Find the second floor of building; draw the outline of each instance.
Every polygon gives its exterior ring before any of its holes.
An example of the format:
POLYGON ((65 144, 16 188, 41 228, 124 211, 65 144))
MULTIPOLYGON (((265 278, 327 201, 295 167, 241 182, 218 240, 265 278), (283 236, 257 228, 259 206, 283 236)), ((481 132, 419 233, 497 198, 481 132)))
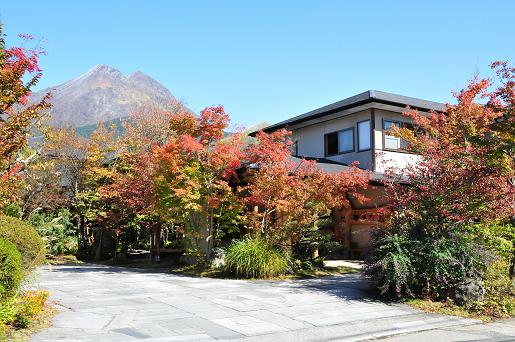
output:
POLYGON ((409 108, 416 109, 427 115, 432 111, 444 111, 444 104, 430 101, 377 91, 368 91, 265 128, 264 132, 270 132, 281 128, 285 128, 291 131, 293 143, 292 154, 301 157, 323 158, 346 164, 358 161, 360 167, 377 172, 381 172, 390 167, 403 167, 417 160, 417 156, 406 152, 406 142, 399 138, 392 135, 389 129, 393 126, 411 128, 411 122, 403 113, 409 108))

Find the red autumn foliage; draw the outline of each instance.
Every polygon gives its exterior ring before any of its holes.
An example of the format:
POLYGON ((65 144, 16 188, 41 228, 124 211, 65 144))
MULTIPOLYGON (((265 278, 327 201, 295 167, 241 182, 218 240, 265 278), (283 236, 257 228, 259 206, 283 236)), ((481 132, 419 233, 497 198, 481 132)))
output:
POLYGON ((411 118, 419 135, 405 129, 397 129, 394 133, 410 142, 410 146, 415 153, 421 154, 421 159, 416 165, 402 171, 411 186, 394 185, 390 187, 390 198, 394 207, 398 212, 402 212, 405 220, 423 220, 425 226, 438 230, 451 221, 455 224, 470 223, 480 220, 502 219, 514 215, 515 194, 513 180, 513 108, 514 94, 513 89, 514 71, 505 64, 500 62, 492 64, 501 78, 501 85, 496 87, 494 82, 489 79, 474 78, 465 89, 454 94, 458 104, 447 104, 445 112, 439 113, 434 112, 427 116, 415 110, 408 110, 405 115, 411 118))
POLYGON ((350 207, 349 196, 353 196, 361 200, 366 199, 359 192, 368 186, 368 173, 359 169, 354 165, 350 167, 346 171, 335 174, 330 174, 321 170, 314 161, 294 159, 291 157, 289 137, 291 133, 286 130, 279 130, 269 134, 260 131, 256 136, 257 142, 249 146, 245 152, 245 158, 253 169, 248 176, 248 185, 242 189, 246 203, 251 206, 256 206, 256 210, 247 214, 248 223, 249 227, 283 243, 289 244, 295 242, 302 234, 305 229, 313 228, 320 217, 329 214, 332 208, 350 207))
MULTIPOLYGON (((50 107, 48 101, 51 95, 47 94, 39 103, 27 105, 27 98, 30 94, 30 89, 38 82, 42 75, 38 62, 40 55, 44 52, 40 50, 33 50, 17 47, 5 48, 1 25, 0 27, 0 82, 1 86, 0 93, 0 202, 13 197, 14 191, 11 191, 18 181, 11 177, 18 177, 18 173, 23 167, 23 162, 19 160, 19 153, 27 143, 27 137, 32 127, 36 125, 44 110, 50 107), (29 79, 24 82, 24 78, 29 79)), ((26 41, 30 36, 22 36, 26 41)))

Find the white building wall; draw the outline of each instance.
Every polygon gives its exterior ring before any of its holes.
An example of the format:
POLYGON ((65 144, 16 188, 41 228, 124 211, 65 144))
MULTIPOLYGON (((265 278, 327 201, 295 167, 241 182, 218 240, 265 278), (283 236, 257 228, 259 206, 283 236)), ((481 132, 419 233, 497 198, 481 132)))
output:
POLYGON ((402 114, 404 108, 399 108, 398 111, 375 108, 364 110, 341 117, 301 127, 292 127, 292 139, 297 142, 298 156, 326 158, 332 160, 348 164, 358 160, 360 168, 369 169, 378 172, 383 172, 388 168, 403 168, 418 161, 419 157, 416 155, 400 151, 386 150, 383 147, 383 120, 390 120, 404 122, 411 122, 408 118, 402 114), (345 153, 332 156, 325 156, 325 134, 339 131, 350 127, 354 127, 354 133, 355 147, 354 152, 345 153), (358 152, 358 142, 357 123, 371 118, 374 117, 373 130, 372 149, 367 151, 358 152))
POLYGON ((396 169, 399 171, 411 165, 416 165, 420 157, 420 156, 413 154, 396 152, 388 151, 376 150, 376 155, 375 159, 376 163, 374 171, 382 173, 389 169, 396 169))
POLYGON ((374 134, 375 138, 375 167, 374 171, 379 172, 383 172, 389 168, 394 168, 401 169, 418 162, 420 156, 400 151, 385 150, 383 147, 383 120, 390 120, 410 123, 412 121, 407 117, 398 112, 388 111, 380 109, 375 109, 375 130, 374 134))
POLYGON ((292 129, 292 137, 293 141, 297 141, 298 151, 299 156, 317 157, 324 158, 340 162, 349 164, 355 161, 359 161, 359 166, 368 169, 373 169, 372 149, 367 151, 357 152, 358 148, 357 123, 371 118, 371 110, 365 110, 360 112, 355 113, 342 117, 330 120, 304 127, 292 129), (332 156, 325 156, 325 134, 339 131, 350 127, 354 127, 354 143, 355 147, 354 152, 345 153, 332 156))

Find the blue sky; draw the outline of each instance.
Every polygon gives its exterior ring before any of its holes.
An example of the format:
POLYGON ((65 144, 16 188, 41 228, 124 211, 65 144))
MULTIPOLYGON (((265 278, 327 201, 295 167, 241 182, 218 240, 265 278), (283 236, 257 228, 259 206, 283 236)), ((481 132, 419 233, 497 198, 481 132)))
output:
POLYGON ((1 0, 0 19, 4 24, 8 43, 16 43, 16 33, 28 33, 43 39, 47 54, 41 62, 45 74, 38 88, 54 85, 78 76, 97 64, 107 64, 127 73, 139 70, 151 76, 169 88, 173 94, 195 111, 212 104, 223 104, 235 122, 247 126, 263 121, 273 123, 330 103, 369 89, 375 89, 443 102, 451 100, 451 91, 461 89, 475 73, 488 74, 488 63, 498 59, 515 61, 515 27, 513 23, 515 1, 314 1, 109 1, 35 1, 1 0))

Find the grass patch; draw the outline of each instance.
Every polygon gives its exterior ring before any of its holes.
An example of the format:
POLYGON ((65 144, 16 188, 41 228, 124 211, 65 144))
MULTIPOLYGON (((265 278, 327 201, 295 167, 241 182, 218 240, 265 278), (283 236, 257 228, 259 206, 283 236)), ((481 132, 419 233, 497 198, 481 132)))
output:
POLYGON ((319 278, 327 276, 341 275, 346 274, 359 273, 359 270, 351 267, 345 266, 341 266, 329 267, 328 266, 321 268, 316 268, 308 270, 298 270, 293 274, 284 276, 285 279, 302 279, 319 278))
POLYGON ((188 276, 197 277, 203 277, 212 278, 225 279, 230 278, 223 271, 222 269, 216 268, 211 267, 208 263, 198 263, 197 264, 185 266, 176 266, 171 268, 171 272, 177 274, 188 276))
POLYGON ((164 260, 158 262, 146 258, 142 259, 120 259, 116 260, 112 259, 103 261, 89 261, 92 263, 100 265, 112 266, 133 268, 144 269, 169 269, 175 265, 174 261, 164 260))
POLYGON ((46 328, 51 326, 52 319, 59 311, 55 306, 51 305, 46 305, 41 312, 37 317, 32 319, 30 323, 26 328, 20 329, 8 326, 6 332, 2 335, 0 332, 0 342, 8 341, 13 342, 27 342, 32 335, 46 328))
MULTIPOLYGON (((360 272, 357 269, 345 266, 339 266, 337 267, 331 267, 317 268, 309 270, 299 270, 292 274, 287 274, 266 279, 279 280, 310 279, 321 278, 321 277, 356 273, 360 272)), ((203 277, 223 279, 245 279, 235 277, 225 272, 221 269, 213 268, 208 264, 203 263, 199 263, 195 265, 176 267, 171 269, 171 272, 182 275, 197 277, 203 277)))
POLYGON ((465 308, 455 305, 452 301, 440 302, 436 302, 428 300, 420 299, 411 299, 406 302, 407 304, 426 312, 439 314, 456 316, 480 320, 484 322, 490 322, 494 319, 493 317, 474 312, 467 311, 465 308))
POLYGON ((82 264, 83 262, 77 259, 75 255, 57 255, 55 256, 49 257, 47 258, 47 262, 52 265, 66 265, 68 264, 72 265, 77 264, 82 264))

